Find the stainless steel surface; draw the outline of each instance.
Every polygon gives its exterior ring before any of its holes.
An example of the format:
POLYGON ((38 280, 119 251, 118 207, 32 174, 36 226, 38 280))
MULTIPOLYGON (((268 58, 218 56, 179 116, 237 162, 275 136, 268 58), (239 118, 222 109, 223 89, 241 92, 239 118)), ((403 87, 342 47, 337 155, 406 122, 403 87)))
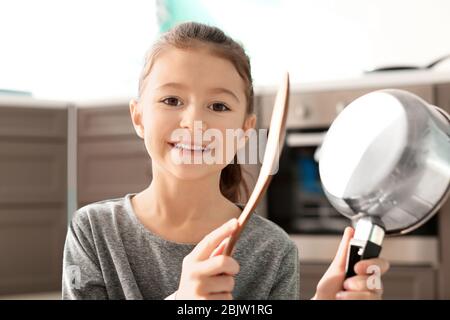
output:
POLYGON ((355 232, 353 239, 365 241, 370 241, 378 245, 382 244, 385 234, 384 229, 377 225, 372 223, 373 222, 368 219, 361 218, 363 219, 359 219, 356 225, 355 232))
POLYGON ((379 90, 363 96, 351 103, 334 121, 327 134, 321 148, 319 170, 324 190, 331 203, 339 212, 356 221, 363 216, 378 217, 387 234, 402 234, 411 231, 426 222, 436 211, 449 193, 450 169, 450 130, 449 119, 418 97, 408 92, 400 90, 379 90))

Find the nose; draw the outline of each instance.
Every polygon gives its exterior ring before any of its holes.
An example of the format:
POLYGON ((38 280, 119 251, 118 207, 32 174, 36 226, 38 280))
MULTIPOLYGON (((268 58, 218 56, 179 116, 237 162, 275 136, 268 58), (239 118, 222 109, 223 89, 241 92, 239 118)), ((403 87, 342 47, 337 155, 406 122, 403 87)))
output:
POLYGON ((203 132, 208 128, 204 120, 203 109, 193 104, 191 104, 185 108, 182 112, 180 116, 181 117, 180 122, 180 128, 186 129, 193 133, 199 130, 203 132))

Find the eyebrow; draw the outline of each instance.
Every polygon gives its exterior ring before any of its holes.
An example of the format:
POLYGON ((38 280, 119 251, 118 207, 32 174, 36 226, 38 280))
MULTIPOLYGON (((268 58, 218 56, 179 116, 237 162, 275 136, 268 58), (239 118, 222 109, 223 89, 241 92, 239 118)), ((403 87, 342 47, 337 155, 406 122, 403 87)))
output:
MULTIPOLYGON (((236 94, 232 91, 228 89, 220 87, 216 87, 218 88, 212 88, 208 90, 209 92, 214 93, 224 93, 230 95, 239 103, 240 103, 240 101, 236 94)), ((169 87, 177 89, 186 89, 188 88, 184 85, 180 83, 170 82, 157 87, 156 89, 161 89, 169 87)))

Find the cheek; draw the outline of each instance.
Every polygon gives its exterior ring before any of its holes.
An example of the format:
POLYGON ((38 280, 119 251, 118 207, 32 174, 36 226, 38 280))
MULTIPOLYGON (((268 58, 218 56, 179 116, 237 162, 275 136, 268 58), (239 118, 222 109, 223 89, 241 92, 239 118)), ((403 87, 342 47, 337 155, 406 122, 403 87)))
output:
POLYGON ((239 144, 239 141, 242 146, 244 131, 239 131, 240 127, 235 127, 231 125, 227 127, 217 128, 220 132, 220 138, 216 138, 215 134, 212 140, 217 140, 213 144, 217 151, 212 154, 218 161, 223 166, 225 166, 231 162, 234 158, 237 153, 239 144))
POLYGON ((173 118, 159 112, 148 112, 144 117, 144 137, 145 145, 151 157, 157 157, 159 153, 163 150, 168 147, 167 141, 170 136, 171 128, 173 128, 173 118))

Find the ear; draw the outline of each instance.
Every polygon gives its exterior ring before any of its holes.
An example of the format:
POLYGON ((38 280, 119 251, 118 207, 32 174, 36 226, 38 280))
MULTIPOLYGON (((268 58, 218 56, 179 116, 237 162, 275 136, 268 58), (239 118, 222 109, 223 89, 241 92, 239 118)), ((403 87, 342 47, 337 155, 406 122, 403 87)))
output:
POLYGON ((257 127, 256 126, 256 118, 257 120, 256 114, 252 113, 254 114, 248 115, 247 114, 245 121, 244 120, 243 130, 246 131, 249 129, 257 127))
POLYGON ((133 99, 131 99, 129 103, 129 106, 131 118, 134 128, 138 136, 142 139, 144 139, 144 127, 142 121, 142 113, 139 106, 137 101, 133 99))
POLYGON ((256 120, 257 118, 255 114, 249 114, 251 115, 246 115, 246 117, 244 121, 243 128, 242 128, 245 134, 241 139, 238 144, 239 147, 237 148, 239 149, 243 148, 248 141, 249 139, 249 135, 247 134, 247 130, 256 128, 256 120))

